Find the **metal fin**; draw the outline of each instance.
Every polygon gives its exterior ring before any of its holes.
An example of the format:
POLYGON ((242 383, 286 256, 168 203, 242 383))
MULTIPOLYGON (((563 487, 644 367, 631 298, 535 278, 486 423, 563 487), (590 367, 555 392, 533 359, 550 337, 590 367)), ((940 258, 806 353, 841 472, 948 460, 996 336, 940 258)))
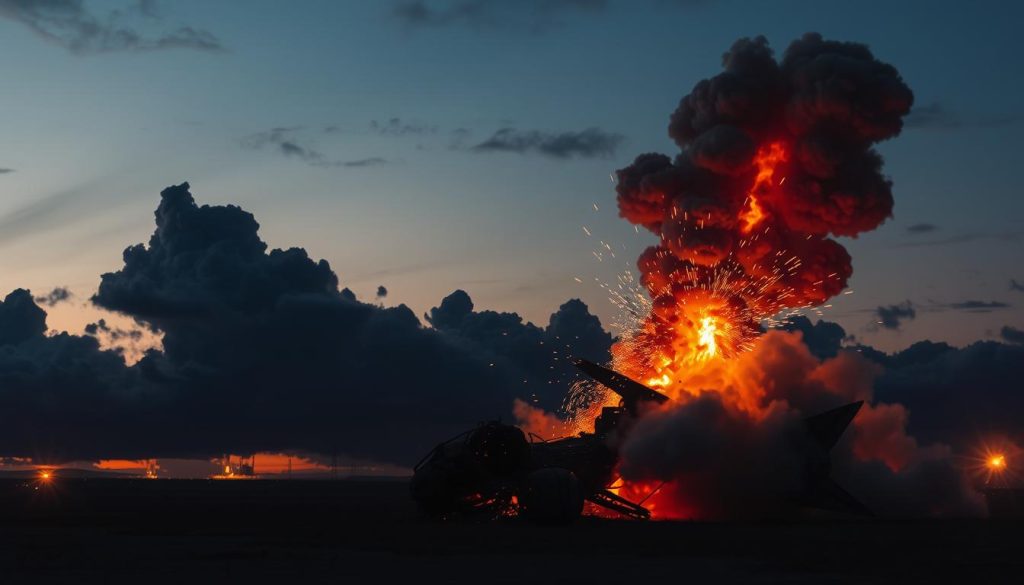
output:
POLYGON ((810 435, 821 447, 827 451, 833 447, 861 408, 863 401, 857 401, 805 419, 805 423, 810 435))

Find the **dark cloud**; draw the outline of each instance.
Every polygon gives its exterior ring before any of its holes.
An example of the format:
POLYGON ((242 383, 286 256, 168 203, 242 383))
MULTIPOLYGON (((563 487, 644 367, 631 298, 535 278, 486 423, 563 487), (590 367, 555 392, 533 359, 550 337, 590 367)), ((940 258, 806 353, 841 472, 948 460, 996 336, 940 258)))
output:
POLYGON ((837 355, 844 340, 847 336, 843 328, 836 323, 820 320, 813 324, 806 316, 795 316, 789 318, 782 324, 781 329, 787 331, 797 331, 801 333, 803 343, 807 346, 811 353, 820 359, 831 358, 837 355))
POLYGON ((433 126, 405 121, 398 117, 394 117, 384 122, 379 122, 376 120, 371 121, 370 127, 373 132, 383 135, 400 136, 414 135, 435 134, 438 130, 437 126, 433 126))
POLYGON ((113 341, 120 341, 125 339, 135 341, 139 341, 144 337, 144 332, 139 329, 124 329, 110 326, 105 319, 101 319, 96 322, 90 323, 85 326, 84 330, 87 335, 96 336, 103 334, 107 336, 113 341))
POLYGON ((404 0, 394 4, 390 15, 401 25, 411 29, 461 26, 477 29, 523 30, 534 33, 540 33, 563 23, 562 16, 574 13, 592 13, 602 11, 606 6, 606 0, 450 0, 446 1, 404 0))
POLYGON ((9 294, 0 304, 0 346, 20 343, 42 335, 46 330, 46 313, 36 305, 30 292, 24 289, 17 289, 9 294))
POLYGON ((188 26, 181 26, 173 30, 149 35, 124 22, 136 14, 154 19, 159 17, 155 3, 151 1, 144 1, 135 5, 128 11, 113 11, 102 17, 90 12, 83 0, 0 0, 0 17, 22 24, 44 39, 77 54, 90 54, 123 51, 150 51, 172 49, 189 49, 214 52, 224 51, 224 47, 218 38, 208 31, 188 26))
POLYGON ((956 112, 950 110, 940 102, 934 101, 930 103, 915 106, 907 117, 905 123, 908 128, 920 129, 949 130, 959 129, 967 127, 997 127, 1009 125, 1018 121, 1019 117, 1008 115, 997 115, 966 117, 956 112))
POLYGON ((907 227, 906 230, 908 233, 915 234, 929 233, 934 231, 938 229, 936 225, 928 223, 917 223, 919 224, 914 224, 907 227))
POLYGON ((1004 341, 1015 344, 1024 344, 1024 331, 1010 326, 1003 326, 1000 331, 1000 336, 1004 341))
POLYGON ((877 324, 886 329, 895 330, 899 330, 903 321, 912 320, 916 317, 916 310, 909 300, 902 303, 886 306, 878 306, 875 311, 878 320, 877 324))
POLYGON ((999 309, 1010 308, 1009 304, 998 301, 966 300, 960 302, 950 303, 948 306, 953 309, 975 312, 988 312, 992 310, 999 309))
POLYGON ((35 301, 36 303, 52 307, 71 298, 72 294, 68 288, 64 287, 56 287, 45 295, 35 297, 35 301))
POLYGON ((377 166, 387 164, 389 160, 379 157, 372 157, 348 161, 331 159, 318 150, 302 142, 300 135, 301 127, 276 127, 269 130, 251 135, 241 140, 242 147, 253 150, 270 149, 285 157, 298 159, 312 166, 321 167, 334 167, 355 168, 377 166))
POLYGON ((1009 288, 1011 291, 1024 292, 1024 284, 1020 283, 1014 279, 1009 280, 1009 288))
POLYGON ((955 348, 946 344, 923 341, 895 354, 888 355, 877 352, 866 354, 886 368, 876 383, 877 394, 881 399, 905 405, 910 413, 908 431, 921 440, 942 442, 952 445, 956 451, 969 455, 977 453, 984 438, 992 436, 1008 436, 1018 443, 1024 439, 1019 414, 1024 411, 1024 392, 1020 391, 1020 380, 1024 378, 1024 346, 987 341, 974 343, 963 348, 955 348))
POLYGON ((7 174, 15 172, 14 169, 6 168, 0 168, 0 174, 7 174))
MULTIPOLYGON (((150 244, 128 247, 121 270, 103 275, 93 302, 103 308, 120 312, 163 335, 163 351, 150 350, 138 363, 127 367, 118 352, 102 350, 97 336, 141 336, 101 321, 88 325, 86 336, 46 335, 46 315, 26 290, 16 290, 0 303, 0 454, 44 460, 209 456, 224 452, 272 451, 314 453, 410 464, 429 445, 480 420, 510 415, 515 400, 557 411, 574 376, 570 355, 607 362, 612 338, 580 300, 567 301, 540 327, 515 314, 476 309, 467 292, 455 291, 426 314, 426 328, 405 305, 391 308, 362 303, 340 286, 328 263, 312 260, 303 249, 267 250, 254 217, 236 206, 198 206, 184 184, 163 191, 150 244)), ((801 416, 843 401, 875 395, 835 457, 837 477, 878 511, 917 514, 940 512, 952 515, 969 511, 949 456, 915 441, 942 441, 959 453, 972 453, 981 430, 1020 438, 1019 414, 1024 404, 1018 384, 1024 375, 1024 347, 984 341, 961 349, 925 341, 891 356, 866 347, 844 349, 845 332, 836 324, 797 318, 789 326, 802 335, 771 331, 743 363, 773 383, 763 402, 785 402, 796 410, 775 409, 768 424, 756 423, 709 396, 656 419, 625 446, 631 475, 639 476, 722 470, 715 483, 681 483, 698 496, 743 495, 751 480, 764 480, 765 493, 786 490, 784 470, 793 470, 791 438, 801 416), (741 461, 750 465, 716 465, 723 461, 741 461)))
POLYGON ((623 141, 623 135, 607 132, 597 128, 589 128, 579 132, 566 132, 556 133, 537 131, 524 131, 513 128, 502 128, 494 133, 491 137, 470 149, 476 152, 512 152, 522 154, 534 152, 554 158, 591 158, 612 156, 623 141))
POLYGON ((0 453, 58 460, 102 458, 203 457, 223 452, 300 451, 410 464, 429 445, 483 419, 511 416, 515 399, 556 407, 566 392, 570 354, 607 360, 610 337, 579 300, 564 304, 543 328, 524 322, 514 314, 473 311, 468 295, 457 293, 430 312, 437 317, 433 327, 425 327, 405 305, 389 308, 363 303, 340 286, 328 263, 310 259, 303 249, 271 250, 259 239, 256 218, 236 206, 197 206, 185 184, 165 190, 156 213, 157 227, 148 245, 128 247, 121 270, 103 275, 93 303, 124 314, 163 336, 163 351, 150 350, 137 364, 127 367, 117 351, 102 351, 96 337, 115 335, 117 330, 104 321, 89 325, 89 336, 46 335, 45 313, 26 291, 15 291, 0 307, 0 453))

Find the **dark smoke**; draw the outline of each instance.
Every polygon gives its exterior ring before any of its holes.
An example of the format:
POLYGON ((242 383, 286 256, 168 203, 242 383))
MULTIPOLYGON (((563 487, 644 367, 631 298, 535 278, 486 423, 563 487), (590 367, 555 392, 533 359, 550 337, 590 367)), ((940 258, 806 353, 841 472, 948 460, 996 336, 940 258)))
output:
MULTIPOLYGON (((801 486, 802 455, 807 439, 801 423, 802 418, 856 400, 868 401, 832 454, 835 478, 878 514, 889 516, 958 516, 983 514, 981 498, 949 447, 936 441, 953 438, 966 450, 976 447, 949 433, 920 444, 920 437, 909 433, 908 422, 917 417, 923 396, 903 403, 899 396, 872 391, 899 375, 899 370, 889 371, 853 350, 834 348, 836 357, 822 360, 812 355, 798 333, 770 332, 761 337, 753 350, 738 357, 741 375, 729 392, 750 393, 752 388, 759 389, 758 401, 765 413, 760 419, 724 401, 720 393, 704 393, 697 399, 642 417, 623 443, 623 475, 629 479, 653 481, 671 480, 666 490, 667 506, 684 505, 681 514, 699 518, 733 518, 772 517, 786 514, 801 486)), ((949 413, 934 410, 925 415, 948 425, 949 413)))
POLYGON ((821 36, 810 32, 790 45, 778 62, 764 37, 738 40, 723 57, 724 73, 698 82, 670 117, 669 134, 682 150, 674 160, 659 154, 644 154, 618 173, 618 201, 621 216, 658 234, 662 243, 649 249, 638 263, 645 283, 657 303, 676 304, 670 299, 662 300, 671 285, 685 288, 708 277, 708 270, 724 261, 739 264, 733 268, 752 280, 770 275, 773 269, 785 268, 782 278, 756 296, 744 291, 730 301, 769 315, 778 307, 821 303, 844 288, 853 270, 848 253, 831 236, 854 236, 876 227, 892 214, 891 182, 882 174, 882 158, 871 145, 899 134, 914 96, 893 67, 876 59, 864 45, 823 40, 821 36), (749 235, 741 218, 756 171, 754 157, 774 144, 781 145, 788 159, 775 168, 775 182, 757 198, 766 216, 749 235), (799 258, 798 267, 781 265, 792 256, 799 258))
MULTIPOLYGON (((895 395, 875 391, 892 375, 874 359, 879 352, 841 349, 846 333, 837 326, 795 319, 782 331, 760 332, 759 322, 787 308, 821 304, 844 289, 852 272, 851 257, 832 236, 853 237, 877 227, 893 213, 891 183, 882 173, 882 159, 872 145, 900 134, 914 97, 894 67, 876 59, 865 45, 830 41, 810 32, 791 44, 778 62, 764 37, 738 40, 723 58, 724 73, 698 82, 670 117, 669 134, 681 150, 675 158, 646 153, 617 174, 620 215, 658 235, 661 243, 646 250, 637 263, 653 303, 651 314, 631 342, 615 347, 618 360, 645 376, 653 353, 672 364, 692 354, 677 344, 693 343, 679 333, 694 330, 695 318, 707 310, 746 331, 750 348, 704 376, 694 375, 674 403, 640 418, 622 444, 621 470, 626 480, 670 483, 653 505, 681 517, 713 518, 775 515, 780 502, 800 491, 807 440, 803 418, 855 401, 866 401, 850 430, 833 452, 837 479, 855 489, 872 509, 886 515, 971 515, 981 512, 981 501, 940 436, 922 440, 909 433, 912 410, 895 395), (723 276, 737 286, 717 285, 723 276)), ((892 329, 915 314, 908 303, 877 310, 883 326, 892 329)))

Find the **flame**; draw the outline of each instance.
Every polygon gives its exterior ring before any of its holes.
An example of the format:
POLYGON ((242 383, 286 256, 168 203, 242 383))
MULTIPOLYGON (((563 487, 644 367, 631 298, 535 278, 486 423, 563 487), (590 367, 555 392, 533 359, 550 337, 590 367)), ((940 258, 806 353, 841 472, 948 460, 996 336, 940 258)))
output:
MULTIPOLYGON (((771 250, 770 265, 744 268, 739 255, 744 248, 766 245, 773 193, 786 179, 776 177, 789 158, 787 145, 780 141, 771 141, 758 149, 752 163, 756 171, 745 201, 735 217, 743 238, 727 257, 706 266, 675 264, 668 249, 651 258, 640 258, 651 301, 639 300, 640 310, 627 301, 627 308, 639 316, 626 328, 626 333, 613 347, 613 368, 631 378, 644 381, 679 404, 692 400, 702 392, 718 392, 724 402, 757 418, 768 415, 760 400, 762 389, 743 371, 735 357, 750 348, 760 332, 760 325, 785 310, 806 302, 792 300, 793 291, 778 283, 799 269, 801 258, 784 250, 771 250)), ((613 492, 633 501, 643 500, 654 518, 699 518, 699 513, 668 490, 656 491, 657 484, 621 479, 613 492)), ((613 406, 617 397, 607 396, 604 405, 613 406)))
POLYGON ((989 469, 997 472, 1002 471, 1006 469, 1006 459, 1005 455, 1000 453, 1001 454, 995 454, 989 457, 986 463, 989 469))
MULTIPOLYGON (((757 152, 753 162, 757 170, 754 181, 748 193, 744 209, 740 215, 740 219, 743 223, 741 229, 742 233, 749 234, 765 219, 766 214, 758 199, 765 194, 772 186, 772 180, 778 166, 788 160, 788 154, 782 142, 772 142, 760 148, 757 152)), ((783 177, 777 184, 781 185, 785 178, 783 177)))
POLYGON ((663 387, 667 386, 671 384, 671 379, 668 374, 664 374, 659 377, 653 377, 647 380, 647 385, 653 387, 663 387))
POLYGON ((717 329, 715 317, 709 316, 700 318, 700 325, 697 333, 698 337, 698 345, 699 349, 696 358, 703 361, 715 357, 717 349, 716 333, 717 329))

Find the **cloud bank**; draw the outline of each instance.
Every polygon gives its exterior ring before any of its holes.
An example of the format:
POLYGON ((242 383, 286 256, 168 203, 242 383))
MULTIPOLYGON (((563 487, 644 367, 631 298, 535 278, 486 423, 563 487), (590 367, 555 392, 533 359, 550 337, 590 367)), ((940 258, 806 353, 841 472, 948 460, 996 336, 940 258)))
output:
POLYGON ((102 350, 96 336, 111 335, 107 324, 96 323, 89 335, 46 335, 45 313, 25 290, 14 291, 0 306, 0 452, 50 461, 106 458, 205 457, 224 452, 298 451, 410 464, 434 443, 483 419, 511 417, 515 400, 557 409, 572 373, 568 354, 607 360, 611 338, 581 302, 571 300, 554 313, 546 327, 525 323, 517 314, 475 310, 467 294, 458 290, 430 311, 428 328, 404 305, 388 308, 358 301, 339 281, 326 261, 310 259, 303 249, 267 250, 254 217, 236 206, 198 206, 186 184, 164 190, 156 215, 156 228, 148 244, 126 248, 123 268, 103 275, 93 303, 124 314, 163 336, 163 351, 151 350, 136 364, 127 367, 117 352, 102 350))

